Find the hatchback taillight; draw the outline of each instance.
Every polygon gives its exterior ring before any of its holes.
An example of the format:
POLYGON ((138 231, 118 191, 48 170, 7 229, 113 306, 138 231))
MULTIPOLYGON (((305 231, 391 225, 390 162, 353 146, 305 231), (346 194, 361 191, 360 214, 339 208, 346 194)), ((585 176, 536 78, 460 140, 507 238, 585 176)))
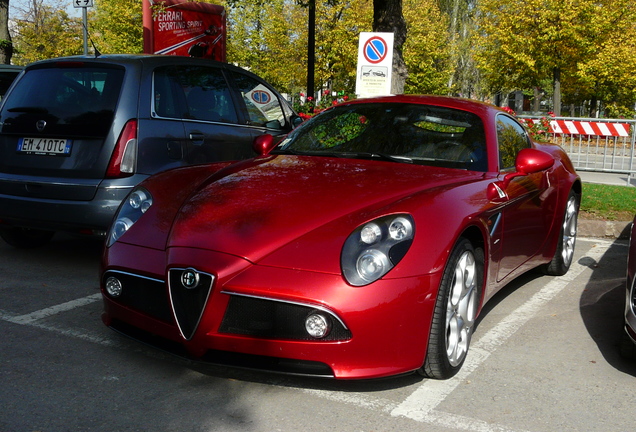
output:
POLYGON ((106 172, 106 178, 117 178, 131 176, 135 172, 137 156, 137 120, 129 120, 124 127, 116 144, 106 172))

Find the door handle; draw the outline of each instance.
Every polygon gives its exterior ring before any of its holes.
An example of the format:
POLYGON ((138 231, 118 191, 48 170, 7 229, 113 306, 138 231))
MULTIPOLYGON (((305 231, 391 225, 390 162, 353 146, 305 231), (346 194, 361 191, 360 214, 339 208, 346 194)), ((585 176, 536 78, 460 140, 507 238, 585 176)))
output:
POLYGON ((205 134, 193 132, 189 134, 189 138, 193 143, 195 145, 202 145, 204 141, 205 137, 205 134))

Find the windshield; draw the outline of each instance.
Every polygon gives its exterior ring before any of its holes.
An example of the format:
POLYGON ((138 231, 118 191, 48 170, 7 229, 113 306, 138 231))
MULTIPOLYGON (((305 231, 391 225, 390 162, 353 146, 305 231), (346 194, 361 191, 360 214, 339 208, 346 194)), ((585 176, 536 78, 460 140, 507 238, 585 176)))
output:
POLYGON ((486 145, 483 124, 478 116, 470 112, 429 105, 397 103, 370 103, 338 106, 319 114, 303 124, 278 146, 276 152, 282 153, 305 154, 343 157, 388 159, 400 162, 468 169, 479 171, 487 171, 486 145))

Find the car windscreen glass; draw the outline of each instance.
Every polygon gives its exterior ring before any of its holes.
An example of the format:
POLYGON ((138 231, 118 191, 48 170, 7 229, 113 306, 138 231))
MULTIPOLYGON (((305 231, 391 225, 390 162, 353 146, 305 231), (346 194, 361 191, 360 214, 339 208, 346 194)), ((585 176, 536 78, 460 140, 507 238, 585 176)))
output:
POLYGON ((110 128, 123 80, 124 70, 120 68, 93 67, 40 68, 29 70, 16 84, 15 88, 7 98, 2 110, 3 133, 28 133, 38 121, 46 122, 48 134, 63 134, 67 136, 105 136, 110 128))
POLYGON ((278 151, 300 154, 304 153, 333 156, 350 157, 362 157, 377 156, 387 160, 406 161, 419 164, 462 168, 486 172, 487 166, 484 128, 481 119, 473 113, 444 107, 417 104, 383 103, 368 103, 337 106, 311 119, 299 127, 278 147, 278 151))

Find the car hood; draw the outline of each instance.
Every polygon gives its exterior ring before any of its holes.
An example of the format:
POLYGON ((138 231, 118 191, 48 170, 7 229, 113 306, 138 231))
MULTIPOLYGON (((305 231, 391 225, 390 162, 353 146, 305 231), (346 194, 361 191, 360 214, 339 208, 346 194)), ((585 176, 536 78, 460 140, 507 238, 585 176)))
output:
MULTIPOLYGON (((269 157, 223 176, 213 176, 199 188, 184 202, 175 218, 167 247, 190 247, 217 251, 241 257, 255 263, 292 241, 347 216, 347 221, 325 235, 346 236, 358 225, 378 216, 378 211, 408 211, 404 205, 401 209, 390 205, 404 198, 420 192, 481 177, 483 173, 390 162, 321 157, 277 155, 269 157)), ((340 248, 345 238, 339 238, 337 242, 340 248)))

